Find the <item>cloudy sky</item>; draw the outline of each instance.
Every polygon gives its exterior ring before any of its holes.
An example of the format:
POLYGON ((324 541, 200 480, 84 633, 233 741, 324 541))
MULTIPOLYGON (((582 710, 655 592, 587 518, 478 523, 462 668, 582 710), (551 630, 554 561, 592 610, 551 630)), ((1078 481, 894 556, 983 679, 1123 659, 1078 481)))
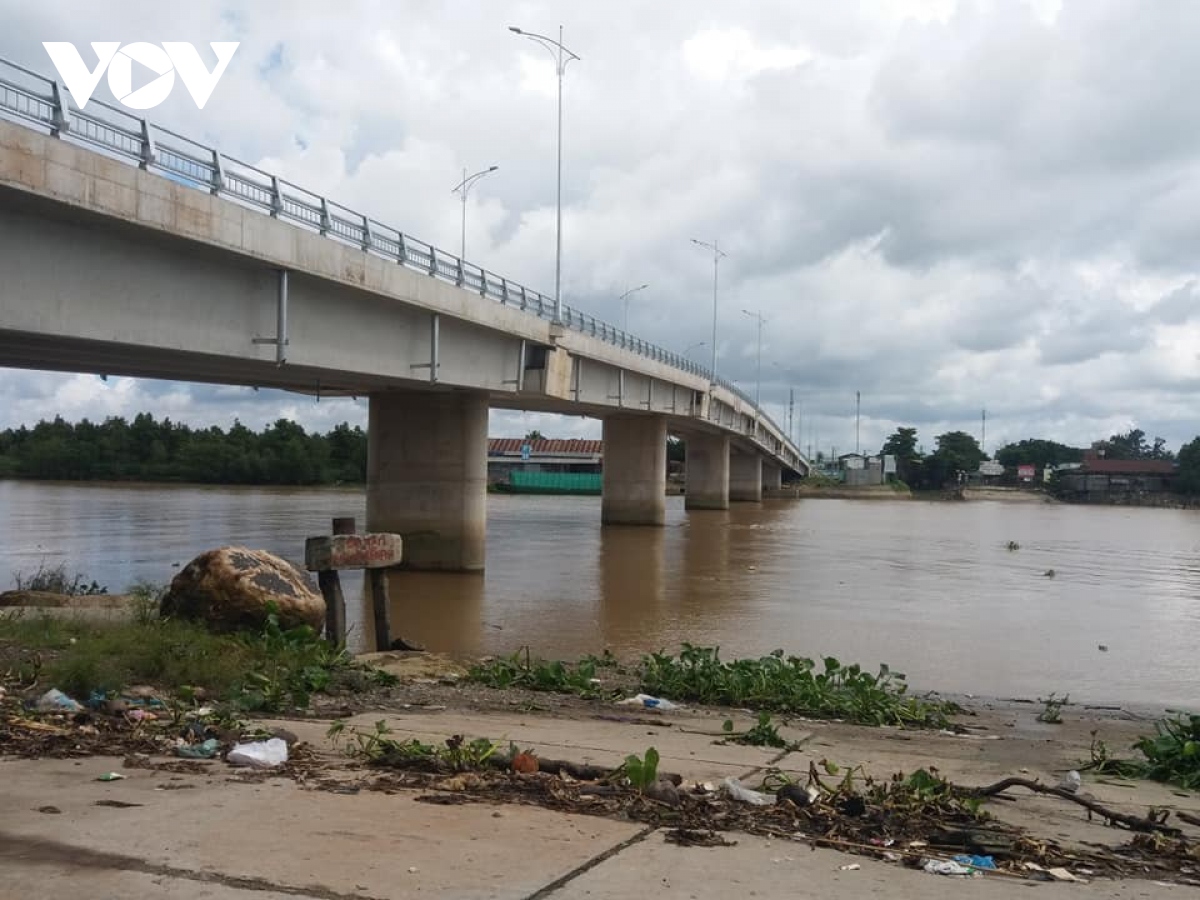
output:
MULTIPOLYGON (((1200 80, 1200 4, 1183 0, 862 0, 515 2, 194 0, 188 4, 0 1, 0 56, 50 74, 42 40, 192 41, 213 61, 207 40, 237 40, 242 44, 203 112, 180 87, 153 114, 156 120, 447 249, 457 249, 461 207, 450 189, 468 171, 498 165, 469 195, 467 256, 490 269, 552 294, 554 270, 555 73, 548 51, 506 27, 556 34, 582 59, 567 68, 564 95, 564 300, 620 325, 620 293, 645 282, 628 307, 630 330, 706 361, 711 324, 712 258, 689 239, 721 242, 719 371, 754 392, 758 328, 744 308, 764 314, 761 395, 782 423, 789 389, 795 389, 801 444, 853 448, 855 391, 862 391, 862 447, 873 450, 898 424, 915 425, 926 448, 946 429, 979 431, 981 409, 987 408, 987 447, 1033 435, 1083 444, 1135 425, 1177 447, 1200 432, 1196 408, 1200 322, 1196 277, 1200 254, 1200 117, 1189 89, 1200 80)), ((147 411, 199 424, 262 424, 283 415, 322 430, 344 420, 365 424, 366 404, 229 388, 0 370, 0 428, 57 414, 73 419, 147 411)), ((492 434, 599 435, 597 421, 494 412, 492 434)))

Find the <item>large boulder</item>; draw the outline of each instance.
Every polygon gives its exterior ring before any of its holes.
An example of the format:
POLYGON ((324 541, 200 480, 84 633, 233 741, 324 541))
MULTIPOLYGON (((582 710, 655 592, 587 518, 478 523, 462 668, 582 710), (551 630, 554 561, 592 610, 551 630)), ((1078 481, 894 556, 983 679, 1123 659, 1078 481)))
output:
POLYGON ((285 560, 265 551, 233 546, 208 551, 195 558, 175 576, 161 604, 161 614, 203 621, 214 631, 257 630, 264 626, 269 615, 268 604, 273 603, 277 606, 280 626, 285 629, 306 624, 319 631, 324 621, 325 605, 323 598, 312 586, 305 574, 285 560))

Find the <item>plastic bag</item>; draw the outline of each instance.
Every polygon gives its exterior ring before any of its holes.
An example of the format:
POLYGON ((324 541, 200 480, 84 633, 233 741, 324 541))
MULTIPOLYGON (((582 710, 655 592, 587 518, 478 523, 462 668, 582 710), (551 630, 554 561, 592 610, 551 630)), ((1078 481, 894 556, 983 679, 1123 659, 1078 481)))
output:
POLYGON ((723 781, 723 788, 730 797, 740 802, 758 806, 774 805, 774 798, 770 795, 749 789, 743 786, 736 778, 728 777, 723 781))
POLYGON ((288 747, 284 740, 276 738, 265 741, 261 741, 244 744, 236 744, 229 752, 225 758, 228 763, 235 766, 247 766, 255 768, 273 768, 288 761, 288 747))
POLYGON ((665 699, 639 693, 633 697, 618 701, 618 705, 635 705, 665 711, 671 711, 683 708, 679 705, 665 699))
POLYGON ((41 696, 37 702, 36 710, 44 712, 79 712, 83 710, 83 706, 67 695, 57 689, 50 689, 41 696))

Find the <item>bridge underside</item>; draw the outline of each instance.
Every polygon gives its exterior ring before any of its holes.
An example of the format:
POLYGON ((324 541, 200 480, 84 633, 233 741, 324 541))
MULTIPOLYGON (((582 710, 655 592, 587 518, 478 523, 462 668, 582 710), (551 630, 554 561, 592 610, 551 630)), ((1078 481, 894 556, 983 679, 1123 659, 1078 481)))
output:
POLYGON ((763 484, 777 483, 780 465, 807 466, 769 420, 734 394, 687 370, 586 333, 570 331, 457 286, 222 199, 160 178, 70 144, 0 122, 0 366, 282 389, 317 396, 369 397, 368 528, 403 534, 407 564, 417 568, 475 570, 483 568, 488 407, 588 416, 604 420, 605 449, 602 518, 609 525, 661 525, 665 516, 666 434, 683 434, 688 444, 688 509, 727 509, 730 500, 760 500, 763 484))

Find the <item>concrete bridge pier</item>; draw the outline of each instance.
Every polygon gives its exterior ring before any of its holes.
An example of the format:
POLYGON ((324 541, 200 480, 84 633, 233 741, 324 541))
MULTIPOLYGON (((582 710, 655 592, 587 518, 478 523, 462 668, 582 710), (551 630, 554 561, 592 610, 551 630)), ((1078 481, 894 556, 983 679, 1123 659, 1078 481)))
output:
POLYGON ((602 523, 606 525, 663 525, 665 520, 666 451, 667 425, 664 416, 618 414, 603 419, 602 523))
POLYGON ((685 440, 685 509, 728 509, 730 497, 730 441, 728 435, 697 433, 688 435, 685 440))
POLYGON ((732 450, 729 459, 729 496, 731 501, 750 502, 760 502, 762 498, 763 478, 762 458, 757 453, 732 450))
POLYGON ((767 461, 762 461, 762 470, 763 486, 764 490, 770 490, 779 491, 782 487, 782 468, 779 466, 767 461))
POLYGON ((485 560, 488 398, 482 391, 445 393, 401 391, 372 394, 370 398, 367 479, 367 532, 400 533, 404 542, 404 567, 418 570, 483 571, 485 560))

